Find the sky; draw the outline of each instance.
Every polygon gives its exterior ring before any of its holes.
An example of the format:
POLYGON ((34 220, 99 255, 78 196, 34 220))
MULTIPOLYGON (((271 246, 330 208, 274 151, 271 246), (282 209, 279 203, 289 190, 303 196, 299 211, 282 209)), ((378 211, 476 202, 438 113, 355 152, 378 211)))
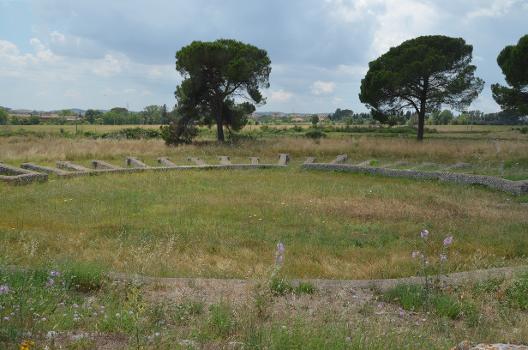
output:
POLYGON ((45 110, 71 108, 86 108, 106 109, 119 106, 138 111, 150 104, 175 105, 174 90, 182 79, 175 70, 175 52, 195 40, 208 41, 224 38, 240 40, 266 50, 272 62, 271 87, 263 92, 268 101, 256 110, 304 113, 329 112, 339 108, 348 108, 358 112, 367 111, 358 98, 360 83, 368 68, 368 63, 392 47, 417 36, 439 34, 463 38, 474 47, 473 61, 477 67, 477 75, 486 81, 486 87, 470 108, 490 112, 500 110, 491 97, 490 84, 505 81, 495 59, 504 46, 516 43, 521 36, 528 33, 528 0, 223 0, 0 0, 0 106, 45 110))

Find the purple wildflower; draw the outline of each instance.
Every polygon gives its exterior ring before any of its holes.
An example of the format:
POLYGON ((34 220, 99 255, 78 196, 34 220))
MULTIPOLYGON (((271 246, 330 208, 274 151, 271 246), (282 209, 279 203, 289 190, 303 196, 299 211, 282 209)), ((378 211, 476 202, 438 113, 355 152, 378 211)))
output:
POLYGON ((53 270, 50 272, 50 276, 52 277, 56 277, 60 276, 60 272, 55 270, 53 270))
POLYGON ((443 242, 443 245, 447 247, 448 246, 452 244, 453 242, 453 236, 449 236, 445 238, 443 242))
POLYGON ((0 295, 7 294, 8 294, 10 290, 9 286, 4 284, 5 285, 0 285, 0 295))
POLYGON ((420 232, 420 236, 423 240, 424 239, 428 238, 429 234, 429 231, 426 229, 425 229, 420 232))
POLYGON ((440 261, 443 262, 447 261, 447 259, 448 259, 446 254, 441 254, 440 257, 440 261))

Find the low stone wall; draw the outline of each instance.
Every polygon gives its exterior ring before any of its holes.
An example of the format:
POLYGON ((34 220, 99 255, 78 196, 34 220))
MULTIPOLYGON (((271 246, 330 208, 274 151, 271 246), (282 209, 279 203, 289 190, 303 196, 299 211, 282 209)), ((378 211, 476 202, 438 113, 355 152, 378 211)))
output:
POLYGON ((44 182, 48 180, 48 175, 34 172, 29 170, 14 167, 4 164, 0 163, 0 181, 16 185, 21 185, 30 183, 35 182, 44 182))
POLYGON ((339 171, 360 173, 393 177, 400 177, 417 179, 436 180, 465 184, 476 184, 485 186, 494 189, 515 194, 521 194, 528 193, 528 181, 515 181, 489 176, 456 173, 433 171, 406 170, 383 168, 345 164, 316 163, 302 165, 303 169, 320 170, 339 171))

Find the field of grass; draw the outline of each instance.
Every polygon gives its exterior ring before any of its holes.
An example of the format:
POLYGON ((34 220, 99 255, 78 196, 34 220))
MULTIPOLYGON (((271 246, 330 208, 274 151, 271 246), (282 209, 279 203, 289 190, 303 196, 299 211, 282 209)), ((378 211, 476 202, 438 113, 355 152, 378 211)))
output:
POLYGON ((410 256, 417 233, 425 227, 439 237, 450 233, 457 237, 457 255, 449 264, 450 270, 459 270, 526 263, 528 217, 524 199, 475 187, 338 173, 309 172, 293 167, 288 170, 200 171, 85 177, 19 187, 2 186, 2 201, 0 215, 0 255, 3 264, 34 266, 64 260, 97 261, 111 270, 162 276, 191 276, 251 278, 260 275, 272 263, 274 247, 279 240, 287 246, 288 263, 285 271, 290 277, 317 278, 379 278, 409 276, 417 272, 410 256))
MULTIPOLYGON (((178 172, 117 174, 67 179, 50 178, 49 182, 16 187, 0 183, 0 348, 16 348, 25 339, 37 342, 34 348, 58 348, 67 343, 70 349, 115 348, 218 348, 319 349, 446 349, 465 339, 484 341, 527 342, 528 278, 446 288, 423 304, 420 286, 400 287, 386 293, 340 290, 331 295, 308 287, 281 293, 266 284, 274 265, 276 243, 283 242, 286 249, 281 275, 287 278, 365 279, 406 277, 419 274, 421 269, 410 253, 419 247, 419 231, 428 228, 432 241, 440 243, 447 234, 455 237, 443 272, 528 264, 528 196, 515 196, 479 187, 355 174, 300 170, 305 156, 316 156, 320 162, 331 161, 337 154, 348 153, 350 164, 369 160, 378 167, 398 162, 402 168, 421 167, 432 170, 463 162, 472 166, 461 171, 528 180, 528 137, 506 127, 493 127, 467 131, 453 127, 440 131, 419 144, 411 137, 336 133, 317 142, 296 135, 276 135, 221 145, 205 139, 182 147, 166 147, 162 140, 116 140, 60 136, 60 126, 36 126, 45 129, 46 135, 0 136, 0 161, 15 165, 28 161, 51 166, 58 160, 69 160, 88 166, 93 158, 124 166, 124 157, 133 155, 154 166, 156 157, 165 156, 182 165, 188 156, 197 156, 215 165, 217 155, 230 155, 234 163, 248 163, 248 156, 260 156, 263 163, 276 162, 278 153, 290 153, 293 162, 285 169, 231 171, 225 170, 191 170, 178 172), (186 294, 155 284, 118 283, 105 276, 107 271, 162 277, 202 277, 237 278, 264 281, 263 287, 251 290, 243 300, 230 298, 224 290, 211 287, 217 300, 205 300, 204 291, 189 281, 190 292, 186 294), (50 270, 61 272, 50 285, 50 270), (77 332, 89 332, 93 337, 77 337, 77 332)), ((104 126, 106 132, 124 128, 104 126)), ((429 263, 435 264, 440 258, 435 254, 429 263)))

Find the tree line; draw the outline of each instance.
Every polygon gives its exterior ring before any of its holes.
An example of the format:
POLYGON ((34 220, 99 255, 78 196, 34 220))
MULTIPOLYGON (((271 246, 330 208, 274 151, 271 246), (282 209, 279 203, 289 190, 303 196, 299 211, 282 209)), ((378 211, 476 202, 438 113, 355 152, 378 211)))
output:
POLYGON ((122 107, 115 107, 107 111, 103 111, 94 109, 88 109, 82 114, 77 114, 70 110, 64 110, 57 112, 58 116, 53 118, 45 118, 37 112, 33 113, 28 117, 23 117, 15 115, 10 116, 7 110, 0 107, 0 125, 4 124, 19 125, 29 125, 48 124, 61 125, 79 123, 90 124, 113 125, 160 125, 168 124, 171 120, 175 119, 175 109, 169 112, 166 105, 149 105, 139 112, 134 112, 122 107))
MULTIPOLYGON (((459 115, 455 115, 451 110, 444 109, 432 112, 427 115, 425 120, 425 124, 430 125, 513 125, 528 124, 528 117, 514 110, 508 110, 491 113, 487 113, 477 110, 462 111, 459 115)), ((328 119, 333 122, 344 123, 350 125, 375 124, 378 122, 371 113, 355 113, 349 109, 338 109, 333 113, 328 115, 328 119)), ((392 114, 388 116, 384 119, 384 123, 390 126, 399 125, 403 125, 416 126, 418 122, 418 113, 408 110, 392 114)))

